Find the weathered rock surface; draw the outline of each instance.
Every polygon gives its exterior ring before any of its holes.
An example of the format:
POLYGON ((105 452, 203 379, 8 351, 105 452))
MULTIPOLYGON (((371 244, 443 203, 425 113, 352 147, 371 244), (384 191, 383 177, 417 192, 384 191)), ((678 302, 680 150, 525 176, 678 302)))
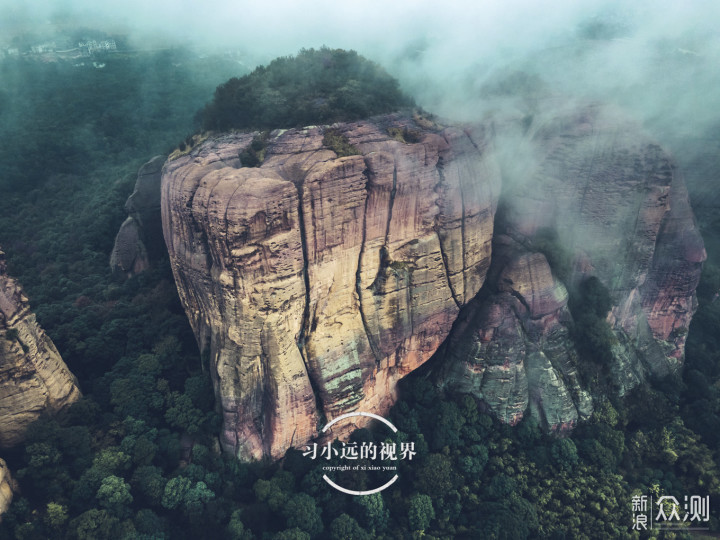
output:
POLYGON ((165 156, 156 156, 141 167, 139 171, 134 190, 126 202, 125 208, 129 215, 119 230, 110 259, 110 265, 113 270, 119 271, 131 276, 146 270, 149 266, 152 255, 164 251, 160 205, 160 188, 162 167, 165 161, 165 156))
POLYGON ((494 217, 499 189, 499 173, 485 135, 478 130, 472 136, 458 128, 422 129, 409 118, 396 115, 336 127, 361 153, 341 158, 323 144, 323 128, 316 127, 272 133, 261 168, 242 168, 238 155, 252 141, 253 134, 230 134, 211 139, 165 166, 161 191, 164 233, 180 296, 202 349, 209 352, 210 368, 224 416, 223 446, 241 457, 281 456, 289 446, 299 446, 318 434, 318 425, 350 411, 385 413, 394 400, 397 381, 429 359, 446 337, 460 310, 481 288, 489 266, 494 217), (389 127, 411 128, 413 144, 393 139, 387 132, 389 127))
POLYGON ((580 385, 577 369, 577 355, 568 331, 572 318, 567 306, 568 292, 564 285, 554 277, 544 254, 531 252, 508 236, 500 235, 494 240, 494 256, 490 290, 471 305, 454 330, 449 340, 443 375, 447 385, 458 391, 470 393, 483 400, 492 412, 505 422, 515 424, 522 418, 527 408, 546 426, 561 428, 574 424, 580 417, 587 417, 592 411, 592 398, 580 385))
POLYGON ((150 264, 146 247, 142 239, 142 233, 139 223, 132 217, 128 217, 121 226, 116 237, 113 249, 110 258, 110 265, 113 270, 125 273, 128 277, 142 272, 148 268, 150 264))
POLYGON ((8 467, 5 461, 0 458, 0 516, 6 512, 12 501, 14 489, 14 483, 8 467))
POLYGON ((76 379, 66 366, 51 340, 38 325, 19 284, 6 274, 4 254, 0 251, 0 447, 9 447, 21 442, 27 426, 45 412, 55 412, 72 403, 81 396, 76 379))
POLYGON ((520 420, 529 404, 531 412, 551 427, 567 427, 591 411, 591 399, 580 387, 576 370, 578 359, 567 331, 572 318, 566 307, 567 289, 594 275, 609 289, 614 304, 608 318, 617 342, 612 347, 612 378, 621 395, 651 375, 661 376, 677 370, 682 362, 687 328, 696 307, 694 293, 706 253, 696 226, 682 178, 666 153, 617 111, 598 107, 585 107, 540 123, 525 134, 509 137, 518 153, 503 154, 503 194, 494 248, 493 266, 484 293, 480 295, 451 338, 444 378, 447 385, 479 395, 500 418, 510 423, 520 420), (549 229, 557 236, 555 251, 567 254, 569 261, 565 285, 558 282, 543 256, 535 252, 549 229))
MULTIPOLYGON (((162 189, 163 228, 180 296, 202 349, 207 352, 217 395, 224 417, 223 446, 244 458, 281 455, 289 446, 299 446, 318 434, 318 426, 349 411, 384 413, 395 400, 396 381, 429 360, 453 328, 436 373, 444 387, 476 394, 503 422, 516 423, 528 411, 550 429, 567 429, 593 412, 593 400, 579 374, 581 362, 571 337, 573 321, 567 294, 592 275, 609 289, 613 306, 606 319, 613 332, 610 372, 613 386, 622 394, 649 377, 675 372, 682 364, 687 327, 695 309, 695 292, 705 254, 682 180, 668 154, 619 112, 607 107, 583 106, 546 118, 493 124, 491 137, 481 124, 469 129, 420 127, 413 119, 396 115, 336 127, 360 153, 341 158, 323 144, 324 127, 272 132, 260 168, 242 167, 240 156, 255 134, 228 134, 212 138, 164 166, 162 189), (503 173, 502 198, 495 220, 500 188, 499 168, 503 173)), ((359 424, 347 422, 330 435, 341 435, 359 424)))

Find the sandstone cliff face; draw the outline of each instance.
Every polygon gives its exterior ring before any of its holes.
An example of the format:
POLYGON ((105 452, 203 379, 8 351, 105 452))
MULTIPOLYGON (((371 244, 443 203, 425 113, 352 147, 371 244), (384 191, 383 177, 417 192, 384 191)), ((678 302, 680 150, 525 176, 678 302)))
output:
POLYGON ((125 208, 129 215, 118 232, 110 259, 110 265, 113 270, 122 272, 130 276, 137 274, 147 269, 150 263, 151 255, 156 253, 163 249, 163 242, 160 206, 160 187, 162 167, 165 161, 165 156, 156 156, 141 167, 139 171, 134 190, 126 202, 125 208))
POLYGON ((4 254, 0 251, 0 447, 9 447, 21 442, 27 426, 46 411, 55 412, 77 400, 81 396, 76 380, 63 361, 53 343, 36 322, 35 315, 30 312, 27 300, 17 282, 6 274, 4 254))
POLYGON ((442 378, 447 386, 470 392, 483 399, 494 413, 507 422, 516 423, 529 405, 531 413, 552 428, 566 428, 592 411, 591 397, 581 388, 577 373, 578 360, 569 333, 573 320, 567 308, 566 286, 572 288, 589 276, 596 276, 610 291, 614 306, 608 316, 616 341, 612 348, 611 377, 621 395, 651 375, 661 376, 677 370, 682 362, 686 332, 696 307, 694 293, 706 254, 690 208, 683 181, 667 154, 617 111, 588 106, 559 116, 511 139, 520 151, 503 163, 503 204, 493 248, 493 266, 484 293, 475 301, 451 337, 442 378), (538 250, 543 233, 550 230, 557 235, 556 248, 569 256, 566 284, 561 283, 538 250))
MULTIPOLYGON (((280 456, 289 446, 299 446, 318 434, 317 427, 342 414, 358 410, 383 414, 393 402, 398 380, 427 361, 448 336, 436 374, 442 386, 476 395, 504 422, 517 423, 527 411, 550 429, 567 429, 593 412, 593 399, 579 373, 582 362, 572 340, 573 320, 567 298, 587 277, 594 276, 611 291, 612 308, 607 317, 613 336, 609 369, 614 387, 621 395, 647 378, 675 372, 682 364, 687 328, 695 309, 695 292, 705 254, 682 180, 668 155, 622 114, 609 108, 585 106, 543 119, 492 124, 492 137, 481 124, 468 129, 420 127, 415 120, 397 115, 337 127, 360 152, 342 159, 323 144, 324 127, 272 132, 261 168, 242 167, 240 156, 255 134, 228 134, 210 139, 164 167, 162 190, 163 228, 180 295, 202 349, 207 352, 224 421, 223 445, 241 457, 280 456), (499 210, 499 169, 504 177, 499 210)), ((343 424, 330 435, 341 435, 359 424, 343 424)))
POLYGON ((500 235, 494 241, 492 284, 486 294, 474 301, 454 329, 448 344, 448 353, 443 366, 443 380, 450 388, 475 395, 484 401, 492 412, 506 423, 515 424, 520 420, 528 407, 542 424, 555 428, 572 424, 580 417, 587 417, 592 411, 592 397, 581 387, 577 370, 577 356, 568 330, 572 319, 567 306, 568 294, 566 287, 554 276, 546 259, 542 254, 528 251, 520 244, 508 236, 500 235))
POLYGON ((224 416, 223 445, 241 457, 281 456, 289 446, 299 446, 318 434, 318 426, 341 414, 357 410, 384 414, 394 401, 397 381, 429 359, 446 337, 462 306, 474 297, 483 284, 489 266, 494 217, 499 190, 499 172, 484 132, 469 133, 457 128, 422 129, 409 118, 395 115, 336 127, 361 153, 341 158, 323 144, 323 127, 272 132, 261 168, 242 168, 238 154, 251 143, 253 134, 229 134, 206 141, 188 154, 166 164, 162 184, 163 229, 180 296, 202 349, 209 352, 210 368, 224 416), (387 130, 409 126, 416 142, 395 141, 387 130))
POLYGON ((0 516, 6 512, 9 507, 13 497, 14 487, 13 481, 8 467, 4 460, 0 458, 0 516))

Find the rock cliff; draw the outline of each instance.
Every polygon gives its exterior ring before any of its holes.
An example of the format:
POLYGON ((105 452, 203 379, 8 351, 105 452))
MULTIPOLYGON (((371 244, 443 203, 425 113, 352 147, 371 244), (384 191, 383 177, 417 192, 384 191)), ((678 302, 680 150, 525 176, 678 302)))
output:
POLYGON ((110 259, 110 265, 113 270, 121 272, 131 276, 146 270, 150 263, 152 256, 164 250, 163 243, 160 206, 160 187, 162 167, 165 161, 165 156, 156 156, 141 167, 139 171, 134 190, 126 202, 125 208, 129 215, 122 225, 118 232, 110 259))
POLYGON ((494 242, 492 281, 481 295, 460 318, 451 335, 441 368, 441 381, 454 390, 470 393, 483 400, 490 410, 504 422, 516 424, 529 406, 546 426, 557 427, 576 421, 579 415, 586 416, 592 412, 592 398, 580 385, 577 368, 577 356, 570 335, 571 315, 567 305, 569 291, 554 275, 544 255, 529 251, 507 235, 499 235, 494 242))
MULTIPOLYGON (((518 118, 464 128, 442 127, 417 117, 395 115, 331 127, 312 127, 271 132, 259 150, 260 134, 231 133, 210 138, 164 166, 162 185, 163 229, 180 296, 208 362, 224 417, 223 446, 243 458, 276 457, 318 435, 318 427, 343 413, 358 411, 385 413, 395 399, 397 381, 432 357, 444 341, 434 372, 442 386, 474 394, 505 422, 516 423, 528 411, 550 429, 567 429, 593 412, 592 380, 588 380, 575 345, 574 318, 570 296, 591 276, 609 290, 611 308, 604 323, 612 335, 607 369, 615 392, 623 394, 647 378, 675 372, 682 363, 686 331, 695 308, 694 294, 705 253, 682 179, 669 156, 622 113, 606 107, 579 106, 545 118, 518 118), (264 160, 259 167, 242 166, 251 144, 264 160), (345 158, 335 153, 332 138, 343 139, 345 158)), ((341 435, 358 424, 345 423, 331 435, 341 435)))
POLYGON ((609 369, 613 386, 621 395, 650 376, 662 376, 677 370, 682 363, 686 333, 696 307, 694 293, 706 253, 689 205, 685 184, 668 155, 622 114, 609 108, 582 107, 538 123, 524 134, 517 126, 499 126, 498 131, 522 153, 506 154, 510 160, 502 160, 503 192, 493 249, 493 266, 484 290, 467 310, 450 339, 441 379, 450 387, 471 392, 483 399, 494 413, 507 422, 517 422, 527 409, 550 428, 566 428, 592 412, 592 400, 582 386, 588 387, 592 381, 579 381, 577 363, 590 361, 578 357, 569 334, 574 321, 567 307, 567 289, 575 290, 583 280, 593 275, 609 289, 613 307, 607 317, 613 336, 609 369), (557 267, 552 269, 542 252, 551 255, 557 267))
MULTIPOLYGON (((500 175, 485 133, 431 125, 424 119, 393 115, 334 127, 334 134, 356 148, 356 155, 340 157, 324 143, 324 127, 271 132, 260 168, 243 167, 239 156, 251 143, 255 134, 228 134, 207 140, 187 154, 165 164, 162 185, 163 229, 180 296, 202 349, 209 353, 210 369, 224 417, 223 445, 241 457, 281 456, 289 446, 306 443, 328 420, 354 410, 384 414, 395 400, 397 381, 429 359, 447 336, 462 306, 474 297, 483 284, 488 269, 500 175)), ((345 424, 334 435, 358 424, 345 424)))
POLYGON ((75 378, 63 361, 53 343, 36 322, 35 315, 30 311, 27 299, 18 283, 7 275, 4 254, 0 251, 0 447, 9 447, 21 442, 27 426, 45 412, 55 412, 77 400, 81 395, 75 378))
POLYGON ((6 512, 12 501, 14 489, 14 483, 8 467, 4 460, 0 458, 0 516, 6 512))

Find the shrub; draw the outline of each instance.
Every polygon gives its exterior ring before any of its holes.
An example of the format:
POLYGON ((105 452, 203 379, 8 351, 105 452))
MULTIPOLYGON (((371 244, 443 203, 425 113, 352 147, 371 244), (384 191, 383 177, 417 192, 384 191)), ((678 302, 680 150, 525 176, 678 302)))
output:
POLYGON ((243 167, 259 167, 264 160, 268 134, 266 131, 260 134, 255 136, 250 144, 239 155, 243 167))
POLYGON ((418 130, 410 129, 407 127, 400 128, 398 127, 392 127, 388 129, 389 135, 394 139, 400 142, 408 144, 420 142, 422 137, 422 133, 418 130))
POLYGON ((323 145, 331 149, 340 157, 344 157, 354 155, 359 155, 360 151, 350 143, 347 137, 335 129, 329 129, 324 132, 323 145))
POLYGON ((6 340, 11 341, 16 341, 18 338, 18 330, 14 328, 10 328, 6 331, 5 338, 6 340))

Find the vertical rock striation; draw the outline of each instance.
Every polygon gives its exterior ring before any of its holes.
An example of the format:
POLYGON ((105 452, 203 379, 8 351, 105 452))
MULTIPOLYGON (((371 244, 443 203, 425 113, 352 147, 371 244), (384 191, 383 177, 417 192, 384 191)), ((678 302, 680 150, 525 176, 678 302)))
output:
MULTIPOLYGON (((243 458, 276 457, 316 436, 321 425, 349 411, 385 412, 396 398, 396 381, 426 362, 449 335, 437 372, 443 386, 474 394, 505 422, 517 423, 527 411, 551 429, 566 429, 592 413, 593 399, 574 342, 569 296, 587 277, 595 277, 609 290, 613 306, 606 318, 612 333, 608 370, 615 389, 621 394, 648 378, 675 372, 682 364, 686 331, 695 309, 695 292, 705 254, 682 179, 669 156, 620 112, 603 106, 572 107, 560 114, 469 128, 443 127, 398 114, 332 127, 332 133, 357 151, 341 158, 324 142, 324 127, 274 131, 268 136, 259 168, 242 167, 242 156, 257 134, 230 133, 212 138, 164 165, 162 185, 163 230, 180 296, 210 369, 224 419, 223 446, 243 458), (499 210, 500 170, 504 176, 499 210)), ((342 435, 359 423, 345 422, 329 435, 342 435)))
POLYGON ((35 315, 29 311, 28 300, 17 282, 6 274, 4 254, 0 251, 0 447, 8 447, 22 442, 26 427, 45 412, 55 412, 77 400, 81 395, 75 378, 63 361, 53 343, 36 322, 35 315))
MULTIPOLYGON (((317 435, 319 424, 353 410, 384 413, 395 400, 397 381, 429 359, 448 334, 460 310, 481 288, 489 266, 494 217, 499 189, 499 173, 485 135, 479 131, 472 135, 458 128, 421 128, 411 118, 395 115, 333 127, 359 150, 357 155, 342 157, 323 145, 323 127, 272 132, 261 168, 243 168, 238 155, 250 144, 254 134, 231 134, 210 139, 188 154, 166 164, 163 175, 162 202, 164 232, 180 295, 202 349, 207 351, 217 395, 224 414, 223 445, 243 458, 275 457, 317 435)), ((358 424, 346 423, 333 433, 338 434, 358 424)))
POLYGON ((594 275, 609 289, 613 305, 608 317, 614 336, 610 373, 620 395, 650 376, 660 377, 677 370, 682 363, 686 331, 696 307, 694 293, 706 254, 690 208, 684 182, 667 153, 618 112, 608 108, 584 106, 535 124, 526 133, 509 125, 497 127, 506 150, 511 140, 514 153, 502 153, 503 193, 495 241, 493 266, 485 288, 452 335, 443 378, 448 386, 475 393, 502 419, 512 424, 522 418, 526 408, 552 428, 565 428, 592 411, 590 396, 581 388, 577 372, 578 358, 569 336, 572 318, 567 308, 567 288, 574 289, 585 279, 594 275), (551 254, 557 266, 551 269, 541 251, 551 254), (559 282, 557 272, 563 273, 564 284, 559 282), (547 245, 548 232, 554 241, 547 245))
POLYGON ((449 339, 443 374, 444 382, 455 390, 472 394, 484 401, 492 412, 506 423, 514 424, 521 420, 528 407, 541 423, 555 429, 572 425, 581 417, 587 417, 592 411, 592 397, 581 387, 577 367, 578 359, 570 335, 571 315, 567 305, 568 292, 565 286, 554 276, 544 254, 530 251, 508 236, 500 235, 494 241, 493 264, 485 293, 473 303, 460 319, 449 339))

